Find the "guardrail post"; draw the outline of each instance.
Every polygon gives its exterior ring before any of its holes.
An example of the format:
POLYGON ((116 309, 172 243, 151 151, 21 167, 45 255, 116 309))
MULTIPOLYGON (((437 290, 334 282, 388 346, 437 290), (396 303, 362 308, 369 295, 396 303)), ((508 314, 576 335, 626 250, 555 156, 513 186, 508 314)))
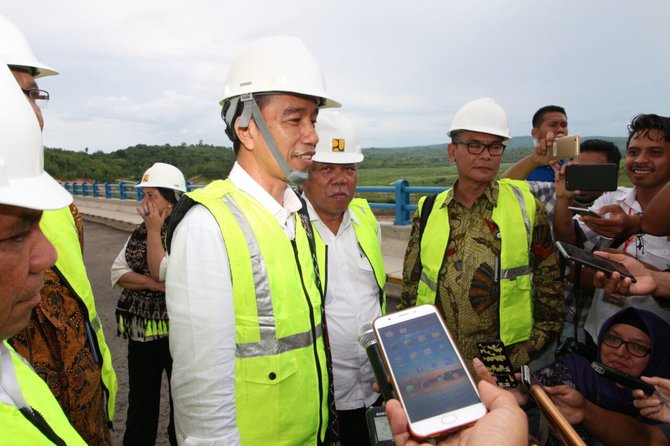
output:
POLYGON ((395 218, 394 225, 405 225, 410 223, 410 215, 407 207, 409 204, 409 193, 404 190, 410 185, 407 180, 402 179, 394 182, 395 194, 395 218))
POLYGON ((109 182, 105 182, 104 185, 104 191, 105 199, 111 199, 112 197, 112 190, 111 185, 109 182))
POLYGON ((64 181, 63 186, 68 192, 72 193, 71 189, 71 184, 69 182, 65 182, 64 181))
POLYGON ((77 182, 73 182, 72 185, 72 192, 71 192, 73 196, 79 195, 78 194, 78 184, 77 182))
POLYGON ((124 182, 120 182, 119 185, 119 197, 122 201, 123 200, 127 199, 125 183, 124 182))
POLYGON ((88 184, 87 182, 83 182, 82 185, 82 196, 85 197, 87 196, 88 192, 88 184))
POLYGON ((136 193, 136 198, 138 202, 142 201, 143 199, 143 189, 141 188, 135 187, 136 193))
POLYGON ((93 198, 98 198, 99 196, 99 191, 98 189, 99 185, 98 183, 94 181, 92 185, 92 188, 93 198))

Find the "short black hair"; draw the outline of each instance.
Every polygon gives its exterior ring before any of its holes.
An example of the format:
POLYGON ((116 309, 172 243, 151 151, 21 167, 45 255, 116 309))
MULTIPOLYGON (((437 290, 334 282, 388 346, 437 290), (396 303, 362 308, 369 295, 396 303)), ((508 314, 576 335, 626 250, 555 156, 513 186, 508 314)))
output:
POLYGON ((618 147, 612 142, 599 139, 590 139, 581 142, 580 147, 580 152, 596 152, 605 154, 606 158, 609 163, 613 163, 619 166, 622 155, 618 147))
POLYGON ((640 136, 649 138, 649 134, 650 130, 659 130, 663 135, 664 142, 670 142, 670 118, 653 114, 637 114, 632 120, 628 127, 629 134, 626 146, 627 149, 633 137, 640 136))
POLYGON ((564 108, 560 106, 554 105, 547 105, 537 110, 533 116, 532 121, 533 128, 539 128, 542 123, 545 114, 552 112, 558 112, 564 114, 567 119, 567 114, 564 108))

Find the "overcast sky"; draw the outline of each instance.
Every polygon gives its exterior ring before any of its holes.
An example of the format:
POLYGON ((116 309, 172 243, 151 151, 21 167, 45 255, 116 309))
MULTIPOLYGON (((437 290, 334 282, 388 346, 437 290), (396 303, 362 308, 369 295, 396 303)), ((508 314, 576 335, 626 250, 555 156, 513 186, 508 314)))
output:
POLYGON ((668 39, 670 0, 613 1, 609 0, 403 0, 245 0, 0 0, 0 11, 23 30, 40 60, 60 71, 59 76, 40 79, 40 86, 53 95, 45 113, 45 145, 74 150, 111 151, 137 144, 205 143, 230 146, 219 113, 218 103, 231 58, 252 39, 272 35, 292 35, 302 39, 321 64, 330 95, 343 104, 342 112, 354 120, 362 147, 387 147, 443 143, 453 114, 464 102, 483 96, 493 97, 508 113, 512 135, 530 135, 531 117, 537 108, 552 103, 567 107, 571 133, 587 136, 626 136, 626 125, 636 113, 670 114, 670 47, 668 39))

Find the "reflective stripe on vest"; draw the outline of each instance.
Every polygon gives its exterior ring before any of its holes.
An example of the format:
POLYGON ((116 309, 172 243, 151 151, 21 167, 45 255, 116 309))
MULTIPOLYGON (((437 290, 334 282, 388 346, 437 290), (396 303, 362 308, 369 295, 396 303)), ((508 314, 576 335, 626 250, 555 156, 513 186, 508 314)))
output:
POLYGON ((206 207, 213 214, 221 231, 228 255, 233 286, 236 332, 235 389, 237 425, 243 444, 276 444, 280 445, 315 444, 324 438, 328 415, 327 399, 328 383, 324 342, 321 324, 321 294, 316 285, 316 278, 306 233, 297 217, 294 241, 290 241, 274 216, 254 198, 236 188, 229 180, 214 182, 204 188, 188 193, 190 198, 206 207))
MULTIPOLYGON (((10 354, 13 367, 22 393, 28 405, 39 412, 54 432, 69 446, 86 445, 85 442, 71 425, 46 384, 20 356, 3 340, 3 354, 10 354)), ((0 402, 0 444, 23 446, 35 446, 46 445, 53 446, 52 442, 29 421, 19 410, 16 406, 0 402)))
POLYGON ((86 271, 75 222, 69 207, 53 211, 44 211, 40 223, 40 228, 56 249, 58 257, 55 267, 65 281, 64 285, 68 287, 74 296, 78 297, 85 307, 88 313, 83 316, 88 318, 91 327, 94 332, 98 349, 102 357, 101 372, 102 383, 106 390, 107 398, 107 413, 109 421, 114 420, 115 400, 118 387, 117 378, 112 363, 111 353, 106 342, 101 322, 97 314, 93 292, 86 271))
MULTIPOLYGON (((530 248, 535 215, 535 199, 529 191, 526 182, 510 180, 498 180, 499 190, 497 203, 492 215, 492 219, 501 232, 501 242, 500 299, 499 303, 500 325, 500 337, 507 346, 530 338, 533 325, 532 302, 532 272, 530 266, 530 248)), ((450 227, 447 208, 443 206, 449 191, 444 191, 437 196, 421 240, 421 258, 422 270, 417 292, 417 305, 425 303, 434 303, 436 298, 438 276, 444 260, 449 238, 450 227)), ((425 197, 419 200, 419 214, 422 208, 425 197)))
MULTIPOLYGON (((276 332, 276 324, 270 291, 267 270, 264 262, 253 262, 252 266, 256 292, 256 299, 261 341, 236 345, 236 356, 242 358, 274 355, 312 345, 312 330, 278 339, 276 332)), ((237 221, 243 233, 252 258, 262 258, 260 248, 249 224, 241 210, 230 195, 225 195, 223 200, 237 221)), ((322 337, 322 327, 320 323, 316 328, 317 337, 322 337)))

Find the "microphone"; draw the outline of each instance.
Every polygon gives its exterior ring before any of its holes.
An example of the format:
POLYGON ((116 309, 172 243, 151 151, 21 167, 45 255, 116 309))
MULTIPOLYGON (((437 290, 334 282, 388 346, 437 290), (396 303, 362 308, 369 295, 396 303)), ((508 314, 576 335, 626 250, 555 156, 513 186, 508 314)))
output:
POLYGON ((384 364, 380 354, 375 335, 373 331, 371 323, 364 323, 359 329, 359 334, 357 340, 360 345, 364 348, 382 395, 384 401, 394 398, 393 390, 389 382, 384 364))

